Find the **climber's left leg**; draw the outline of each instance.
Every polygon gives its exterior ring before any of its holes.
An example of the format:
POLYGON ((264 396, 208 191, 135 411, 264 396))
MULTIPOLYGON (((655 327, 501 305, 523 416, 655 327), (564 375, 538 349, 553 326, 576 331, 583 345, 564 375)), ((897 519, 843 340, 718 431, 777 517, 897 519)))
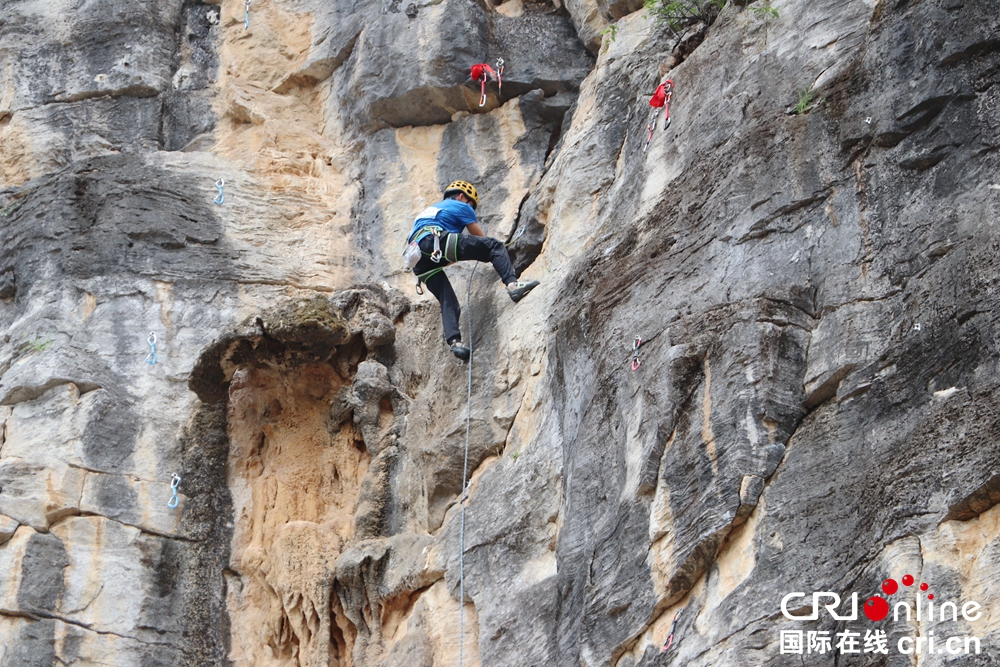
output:
POLYGON ((494 238, 473 236, 469 234, 458 235, 457 250, 457 257, 458 261, 467 260, 474 260, 482 262, 490 262, 505 285, 515 283, 517 278, 508 253, 503 243, 494 238))

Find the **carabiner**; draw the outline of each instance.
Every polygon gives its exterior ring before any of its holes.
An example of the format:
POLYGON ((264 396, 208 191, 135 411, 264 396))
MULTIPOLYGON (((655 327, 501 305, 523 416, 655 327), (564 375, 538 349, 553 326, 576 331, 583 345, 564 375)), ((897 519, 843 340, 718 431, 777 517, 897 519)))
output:
POLYGON ((149 354, 145 360, 147 364, 152 365, 156 364, 157 359, 156 354, 156 336, 155 332, 151 332, 150 336, 148 337, 147 342, 150 346, 151 350, 149 354))
POLYGON ((639 350, 642 344, 641 338, 637 336, 635 339, 633 347, 633 355, 631 364, 631 368, 633 371, 637 370, 641 366, 641 362, 639 358, 639 350))
POLYGON ((177 493, 177 489, 182 478, 175 473, 172 473, 171 477, 171 497, 167 504, 168 507, 172 509, 177 507, 179 502, 179 498, 177 493))

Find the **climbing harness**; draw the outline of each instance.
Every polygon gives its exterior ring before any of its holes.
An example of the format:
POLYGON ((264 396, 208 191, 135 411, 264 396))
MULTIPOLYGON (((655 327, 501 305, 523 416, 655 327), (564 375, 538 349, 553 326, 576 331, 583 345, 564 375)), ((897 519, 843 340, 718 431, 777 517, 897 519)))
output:
POLYGON ((151 350, 145 360, 147 364, 152 365, 156 364, 157 360, 156 353, 156 336, 155 332, 151 332, 146 342, 150 345, 151 350))
POLYGON ((463 667, 464 633, 464 563, 465 541, 465 511, 468 494, 468 459, 471 425, 472 366, 473 359, 472 328, 471 293, 476 267, 478 266, 474 265, 470 274, 467 291, 467 303, 466 312, 468 324, 468 333, 470 352, 468 367, 467 400, 467 418, 463 470, 463 491, 461 501, 460 541, 460 588, 459 615, 460 625, 459 658, 459 667, 463 667))
POLYGON ((683 611, 683 609, 675 614, 671 624, 668 636, 664 644, 659 651, 663 652, 667 652, 671 647, 674 641, 674 633, 678 618, 683 611))
POLYGON ((667 79, 665 82, 659 85, 649 102, 649 104, 652 108, 649 121, 647 125, 647 139, 643 151, 645 153, 651 141, 656 125, 656 110, 659 108, 664 108, 664 122, 663 129, 666 130, 670 125, 670 105, 674 85, 672 79, 667 79))
POLYGON ((179 502, 179 498, 177 493, 177 489, 182 478, 175 473, 172 473, 171 478, 171 497, 166 505, 172 509, 177 507, 179 502))
POLYGON ((423 295, 424 293, 421 285, 427 281, 431 277, 443 271, 445 267, 437 267, 426 272, 417 275, 416 292, 419 295, 423 295))
POLYGON ((215 185, 218 189, 218 195, 212 200, 218 205, 222 205, 225 200, 223 188, 224 188, 225 183, 224 179, 220 178, 215 183, 215 185))
MULTIPOLYGON (((457 256, 457 246, 459 235, 452 233, 445 233, 443 229, 436 227, 426 227, 424 232, 419 234, 410 245, 419 244, 419 241, 429 235, 434 235, 434 245, 433 250, 429 257, 432 262, 440 264, 443 258, 445 264, 420 274, 416 275, 416 294, 423 295, 422 285, 431 277, 444 270, 444 266, 458 261, 457 256), (445 234, 445 244, 442 250, 440 238, 443 233, 445 234)), ((406 252, 410 252, 409 247, 406 252)))
POLYGON ((454 233, 450 233, 445 237, 444 260, 448 263, 453 263, 458 261, 457 256, 457 246, 459 238, 459 235, 454 233))
POLYGON ((495 69, 486 63, 478 63, 471 66, 471 79, 481 82, 481 90, 480 107, 485 106, 487 98, 485 89, 487 80, 491 79, 498 82, 498 93, 502 92, 502 76, 504 69, 504 60, 502 57, 497 59, 495 69))
POLYGON ((244 0, 245 14, 245 30, 249 30, 249 22, 250 12, 251 0, 244 0))

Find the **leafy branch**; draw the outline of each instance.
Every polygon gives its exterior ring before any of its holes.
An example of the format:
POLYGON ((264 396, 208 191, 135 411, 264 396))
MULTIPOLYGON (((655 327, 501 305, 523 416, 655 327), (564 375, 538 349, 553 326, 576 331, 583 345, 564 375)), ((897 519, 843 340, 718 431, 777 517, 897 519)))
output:
POLYGON ((728 0, 645 0, 644 7, 649 13, 657 17, 658 21, 665 22, 674 34, 679 35, 685 28, 698 23, 712 25, 728 0))

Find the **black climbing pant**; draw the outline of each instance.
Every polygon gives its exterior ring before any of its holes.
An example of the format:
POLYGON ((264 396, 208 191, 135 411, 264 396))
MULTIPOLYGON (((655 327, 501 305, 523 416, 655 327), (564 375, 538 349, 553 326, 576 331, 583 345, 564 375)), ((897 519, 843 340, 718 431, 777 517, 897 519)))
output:
MULTIPOLYGON (((479 237, 468 234, 458 235, 456 256, 458 261, 471 260, 491 263, 505 285, 516 281, 516 276, 506 248, 499 240, 489 237, 479 237)), ((444 271, 439 271, 423 280, 440 303, 443 327, 446 340, 449 344, 457 340, 461 340, 459 321, 461 311, 458 299, 444 271)), ((418 276, 446 265, 443 259, 441 263, 433 263, 429 257, 434 247, 434 238, 429 234, 419 242, 423 255, 413 270, 418 276)), ((440 237, 440 248, 444 251, 446 235, 440 237)))

